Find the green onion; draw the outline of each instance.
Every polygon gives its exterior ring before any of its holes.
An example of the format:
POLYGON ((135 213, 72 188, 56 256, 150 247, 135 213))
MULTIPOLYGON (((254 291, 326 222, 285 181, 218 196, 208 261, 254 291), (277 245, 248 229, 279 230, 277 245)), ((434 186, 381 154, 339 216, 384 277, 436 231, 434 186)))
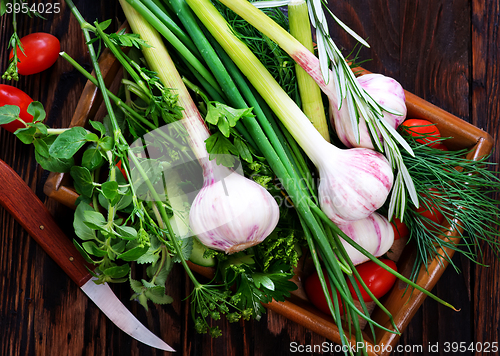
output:
MULTIPOLYGON (((309 117, 316 128, 327 141, 330 141, 329 132, 320 88, 316 83, 299 64, 296 64, 296 75, 301 98, 303 112, 309 117)), ((309 19, 307 4, 304 0, 293 0, 288 5, 288 15, 289 19, 290 33, 311 52, 314 53, 314 48, 312 40, 311 25, 309 19)))

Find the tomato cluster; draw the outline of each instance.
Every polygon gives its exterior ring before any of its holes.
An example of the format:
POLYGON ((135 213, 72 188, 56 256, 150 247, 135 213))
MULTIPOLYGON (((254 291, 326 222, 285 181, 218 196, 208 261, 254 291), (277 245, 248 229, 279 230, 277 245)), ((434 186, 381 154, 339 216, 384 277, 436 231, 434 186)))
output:
MULTIPOLYGON (((59 55, 60 49, 60 41, 55 37, 47 33, 33 33, 21 38, 22 50, 17 47, 17 63, 18 73, 22 75, 29 75, 41 72, 52 66, 56 61, 59 55)), ((31 97, 19 89, 10 85, 0 84, 0 107, 7 105, 12 105, 20 108, 19 119, 27 123, 33 121, 33 116, 28 113, 27 109, 33 100, 31 97)), ((10 132, 14 132, 19 129, 24 127, 23 122, 16 120, 7 124, 0 125, 1 127, 10 132)), ((10 56, 10 60, 13 60, 13 50, 11 50, 10 56)))

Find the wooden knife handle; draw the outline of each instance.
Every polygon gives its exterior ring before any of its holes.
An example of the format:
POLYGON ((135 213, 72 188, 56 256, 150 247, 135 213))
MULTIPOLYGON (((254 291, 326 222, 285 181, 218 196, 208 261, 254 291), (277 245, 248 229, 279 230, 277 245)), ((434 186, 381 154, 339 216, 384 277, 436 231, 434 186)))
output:
POLYGON ((43 249, 64 271, 79 287, 86 283, 91 277, 90 271, 95 267, 87 263, 78 251, 72 242, 59 227, 46 207, 15 171, 0 159, 0 203, 23 227, 30 235, 43 249))

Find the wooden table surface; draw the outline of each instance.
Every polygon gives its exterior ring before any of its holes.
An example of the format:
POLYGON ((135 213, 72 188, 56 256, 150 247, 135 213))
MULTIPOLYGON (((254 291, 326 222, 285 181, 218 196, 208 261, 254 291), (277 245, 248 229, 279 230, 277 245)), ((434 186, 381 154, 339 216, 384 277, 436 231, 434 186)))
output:
MULTIPOLYGON (((500 43, 498 23, 500 15, 500 2, 496 0, 435 0, 363 1, 329 1, 334 13, 371 44, 371 48, 360 51, 361 58, 372 59, 364 65, 367 69, 394 77, 408 90, 490 133, 498 142, 500 89, 500 43)), ((91 356, 160 355, 167 354, 138 343, 123 333, 104 316, 4 210, 0 209, 0 355, 87 355, 91 356)), ((446 343, 499 343, 500 264, 487 248, 483 260, 488 268, 479 267, 456 254, 454 261, 461 269, 460 275, 451 269, 447 270, 433 292, 461 310, 455 312, 428 299, 413 319, 398 343, 407 352, 394 352, 395 355, 418 355, 459 354, 445 352, 446 343), (428 351, 428 344, 439 346, 439 352, 428 351), (415 351, 421 344, 424 352, 415 351)), ((260 322, 248 322, 232 325, 222 322, 223 336, 217 339, 195 334, 188 310, 182 300, 190 289, 190 285, 179 267, 172 274, 167 292, 177 300, 168 307, 153 307, 147 312, 135 302, 129 302, 130 291, 126 285, 115 288, 117 294, 139 319, 183 355, 288 355, 296 353, 291 345, 318 345, 327 340, 270 311, 260 322)), ((43 103, 48 113, 47 124, 53 127, 67 127, 86 80, 60 58, 55 65, 43 73, 21 78, 15 85, 27 92, 32 98, 43 103)), ((43 193, 43 185, 47 175, 35 162, 33 148, 23 144, 11 134, 0 128, 0 158, 13 167, 54 214, 57 222, 71 235, 71 211, 48 199, 43 193)), ((40 31, 52 33, 61 40, 61 48, 89 69, 90 64, 79 25, 60 0, 61 14, 46 15, 47 20, 19 16, 19 35, 40 31)), ((87 20, 103 19, 124 20, 117 1, 80 1, 76 4, 87 20)), ((7 62, 6 44, 12 30, 10 15, 0 18, 0 64, 3 72, 7 62)), ((353 41, 336 26, 331 31, 340 45, 352 49, 353 41)), ((492 160, 499 162, 499 152, 495 149, 492 160)), ((474 354, 468 350, 463 355, 474 354)))

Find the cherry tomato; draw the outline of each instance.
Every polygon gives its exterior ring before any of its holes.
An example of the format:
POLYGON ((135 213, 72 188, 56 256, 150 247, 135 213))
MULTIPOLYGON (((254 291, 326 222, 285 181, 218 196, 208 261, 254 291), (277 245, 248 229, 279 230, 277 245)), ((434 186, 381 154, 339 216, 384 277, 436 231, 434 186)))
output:
MULTIPOLYGON (((323 312, 327 314, 331 314, 330 310, 327 303, 319 278, 318 274, 316 271, 306 279, 304 287, 309 300, 316 308, 323 312)), ((331 297, 333 298, 332 290, 330 285, 329 278, 328 278, 325 270, 323 270, 323 274, 324 274, 329 291, 331 297)), ((339 305, 340 313, 343 314, 343 309, 340 297, 340 295, 337 290, 337 296, 340 304, 339 305)))
MULTIPOLYGON (((435 205, 431 205, 429 210, 421 201, 419 208, 415 210, 419 215, 428 219, 434 222, 434 223, 441 224, 444 219, 444 216, 438 209, 435 205)), ((430 188, 429 191, 434 196, 440 196, 438 189, 434 188, 430 188)), ((429 229, 436 229, 429 222, 423 221, 425 227, 429 229)))
POLYGON ((391 223, 393 227, 394 233, 394 240, 405 237, 409 235, 409 230, 405 223, 400 221, 398 218, 394 217, 391 223))
MULTIPOLYGON (((59 56, 60 48, 60 43, 58 39, 52 35, 47 33, 32 33, 20 39, 23 47, 24 53, 18 48, 17 51, 18 61, 18 73, 22 75, 29 75, 41 72, 52 66, 56 61, 59 56)), ((10 58, 13 58, 13 52, 11 49, 10 58)))
MULTIPOLYGON (((27 113, 27 109, 29 105, 33 100, 25 93, 19 89, 15 87, 8 85, 4 84, 0 84, 0 107, 6 105, 12 105, 20 107, 20 113, 19 117, 25 122, 33 122, 33 116, 27 113)), ((4 129, 10 132, 14 132, 18 129, 24 127, 22 123, 17 120, 7 124, 1 125, 4 129)))
POLYGON ((120 171, 126 180, 128 181, 127 175, 125 169, 123 168, 123 164, 121 158, 116 164, 116 166, 120 171))
POLYGON ((406 129, 409 134, 415 137, 422 137, 416 139, 416 141, 423 144, 427 144, 431 147, 439 149, 447 150, 446 146, 441 142, 436 142, 441 136, 439 131, 435 124, 427 120, 421 119, 407 119, 402 124, 406 129))
MULTIPOLYGON (((378 299, 387 293, 395 283, 396 278, 397 277, 372 261, 368 261, 355 267, 360 275, 361 278, 369 289, 374 295, 378 299)), ((373 300, 358 282, 359 289, 362 297, 365 302, 369 302, 373 300)), ((379 260, 394 270, 397 271, 396 263, 391 260, 385 259, 379 260)), ((349 280, 347 280, 348 286, 354 299, 358 300, 355 290, 349 280)))

